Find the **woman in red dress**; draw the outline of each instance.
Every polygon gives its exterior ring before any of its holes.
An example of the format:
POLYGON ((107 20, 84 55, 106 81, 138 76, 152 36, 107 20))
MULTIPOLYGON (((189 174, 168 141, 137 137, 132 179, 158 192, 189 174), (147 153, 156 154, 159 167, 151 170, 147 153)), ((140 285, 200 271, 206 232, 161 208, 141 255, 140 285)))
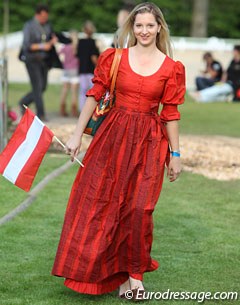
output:
MULTIPOLYGON (((181 115, 176 107, 184 102, 185 86, 185 73, 183 63, 171 59, 168 28, 160 9, 151 3, 142 3, 134 8, 117 36, 121 48, 128 38, 128 47, 123 49, 116 85, 116 100, 114 106, 96 133, 83 159, 84 167, 80 168, 74 182, 66 211, 62 232, 52 272, 53 275, 64 277, 66 286, 80 293, 101 294, 113 291, 119 287, 119 296, 124 297, 127 290, 131 290, 134 298, 139 291, 144 291, 143 274, 158 269, 158 262, 150 257, 153 235, 153 225, 152 214, 159 197, 163 181, 165 165, 170 182, 176 180, 181 170, 179 144, 178 121, 181 115), (160 116, 158 112, 160 102, 162 106, 160 116)), ((67 153, 71 155, 71 159, 78 154, 84 129, 98 102, 110 85, 109 74, 115 51, 112 47, 101 54, 93 78, 94 87, 87 92, 86 105, 81 113, 74 133, 67 143, 67 153)))

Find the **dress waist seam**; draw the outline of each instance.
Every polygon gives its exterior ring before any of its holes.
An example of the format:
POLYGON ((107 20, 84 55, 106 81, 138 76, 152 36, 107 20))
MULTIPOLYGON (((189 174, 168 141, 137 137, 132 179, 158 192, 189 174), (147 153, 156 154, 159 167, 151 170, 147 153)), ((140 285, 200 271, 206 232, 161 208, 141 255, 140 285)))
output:
POLYGON ((149 116, 154 115, 158 115, 158 112, 156 111, 146 111, 131 109, 123 107, 119 107, 115 106, 111 109, 115 109, 117 111, 122 111, 127 112, 132 114, 136 114, 151 115, 149 116))

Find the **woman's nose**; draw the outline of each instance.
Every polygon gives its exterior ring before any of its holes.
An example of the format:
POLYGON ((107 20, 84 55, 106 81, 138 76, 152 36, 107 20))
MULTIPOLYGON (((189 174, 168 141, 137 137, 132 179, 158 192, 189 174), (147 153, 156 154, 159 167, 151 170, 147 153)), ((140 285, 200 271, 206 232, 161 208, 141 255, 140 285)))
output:
POLYGON ((147 27, 143 27, 142 29, 142 33, 145 34, 148 32, 147 27))

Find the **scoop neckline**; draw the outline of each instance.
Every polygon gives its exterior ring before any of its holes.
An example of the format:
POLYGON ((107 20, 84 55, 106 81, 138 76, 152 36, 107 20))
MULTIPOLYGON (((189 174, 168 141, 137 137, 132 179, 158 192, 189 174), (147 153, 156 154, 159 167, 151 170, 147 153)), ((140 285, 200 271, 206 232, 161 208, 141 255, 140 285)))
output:
POLYGON ((149 75, 142 75, 134 71, 131 66, 129 60, 129 48, 127 48, 127 62, 129 67, 132 72, 138 76, 146 78, 149 77, 151 77, 157 74, 162 68, 163 67, 168 56, 166 54, 165 57, 162 63, 158 69, 156 70, 157 71, 149 75))

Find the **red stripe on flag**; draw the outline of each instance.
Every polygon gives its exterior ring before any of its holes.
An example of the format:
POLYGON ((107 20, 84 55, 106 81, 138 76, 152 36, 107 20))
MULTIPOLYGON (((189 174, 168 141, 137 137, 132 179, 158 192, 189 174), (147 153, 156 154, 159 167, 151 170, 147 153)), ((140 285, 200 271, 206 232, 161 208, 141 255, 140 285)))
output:
POLYGON ((54 135, 51 130, 49 130, 45 125, 42 131, 42 133, 37 144, 30 157, 23 168, 22 169, 15 183, 15 185, 24 190, 28 192, 30 189, 37 172, 40 165, 44 156, 46 153, 52 141, 52 138, 54 135))
POLYGON ((24 141, 26 137, 27 132, 33 121, 35 116, 28 108, 18 125, 13 135, 9 141, 7 145, 3 151, 0 156, 0 172, 2 175, 6 167, 18 148, 24 141))

